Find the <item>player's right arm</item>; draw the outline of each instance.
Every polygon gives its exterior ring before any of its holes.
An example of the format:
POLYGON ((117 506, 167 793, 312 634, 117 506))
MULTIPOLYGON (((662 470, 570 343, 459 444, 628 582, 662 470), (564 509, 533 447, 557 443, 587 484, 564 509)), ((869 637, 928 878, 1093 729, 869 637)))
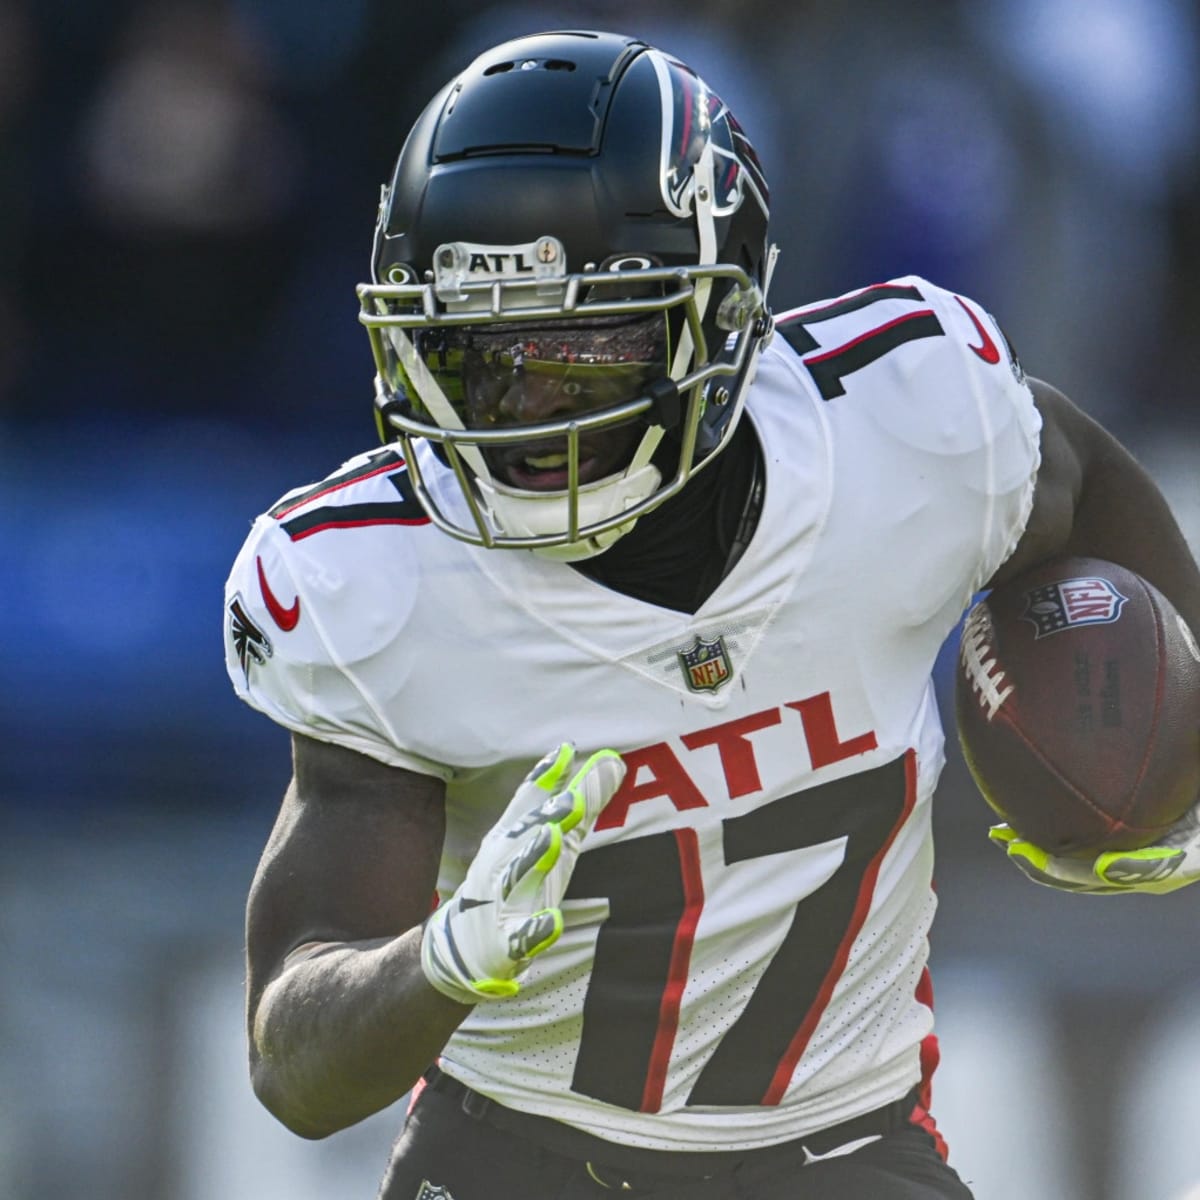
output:
POLYGON ((258 1099, 288 1128, 304 1137, 324 1137, 387 1106, 407 1092, 471 1009, 437 991, 427 980, 421 965, 421 926, 431 907, 444 833, 444 783, 439 779, 384 764, 350 750, 294 734, 293 777, 255 875, 247 906, 247 1013, 251 1076, 258 1099))
POLYGON ((500 1002, 520 991, 518 977, 563 931, 562 901, 584 839, 622 781, 625 766, 613 750, 599 750, 577 767, 573 744, 561 743, 533 767, 481 842, 459 887, 428 917, 446 825, 443 782, 296 734, 293 744, 294 776, 253 884, 248 905, 248 1019, 252 1076, 259 1099, 289 1128, 305 1137, 324 1137, 390 1104, 412 1087, 477 1001, 500 1002))

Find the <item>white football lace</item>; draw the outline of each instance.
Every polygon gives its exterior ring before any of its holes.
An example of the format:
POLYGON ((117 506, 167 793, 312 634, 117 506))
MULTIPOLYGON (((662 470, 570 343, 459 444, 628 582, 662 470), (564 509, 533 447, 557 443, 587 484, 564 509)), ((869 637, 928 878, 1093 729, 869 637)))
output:
POLYGON ((967 615, 960 647, 960 660, 974 693, 985 710, 989 723, 1015 689, 1011 683, 1003 687, 1006 673, 999 668, 991 645, 992 621, 986 602, 981 602, 967 615))

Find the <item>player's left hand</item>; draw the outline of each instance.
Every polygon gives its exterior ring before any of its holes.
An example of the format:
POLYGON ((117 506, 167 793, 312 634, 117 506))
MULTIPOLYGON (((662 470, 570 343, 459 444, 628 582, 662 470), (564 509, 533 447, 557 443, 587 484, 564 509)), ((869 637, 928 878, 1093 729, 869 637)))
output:
POLYGON ((1035 882, 1061 890, 1090 894, 1168 893, 1200 880, 1200 805, 1199 801, 1187 814, 1172 826, 1158 843, 1136 850, 1103 852, 1093 859, 1055 856, 1021 837, 1007 824, 994 825, 989 831, 989 837, 1027 877, 1035 882))

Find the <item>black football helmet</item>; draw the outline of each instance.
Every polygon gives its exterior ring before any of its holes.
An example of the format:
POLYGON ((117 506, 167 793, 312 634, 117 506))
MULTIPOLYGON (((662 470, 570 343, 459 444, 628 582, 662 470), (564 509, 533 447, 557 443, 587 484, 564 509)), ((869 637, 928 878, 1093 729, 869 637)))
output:
POLYGON ((412 129, 382 195, 373 247, 372 282, 359 286, 360 318, 370 336, 377 369, 376 412, 382 438, 402 442, 416 493, 437 527, 475 545, 534 549, 567 560, 599 553, 629 529, 637 518, 673 495, 727 443, 741 410, 758 354, 772 330, 766 295, 776 250, 767 241, 768 191, 756 154, 732 114, 690 68, 633 37, 573 30, 522 37, 485 52, 433 99, 412 129), (417 452, 422 438, 453 471, 466 506, 426 475, 437 463, 417 452))

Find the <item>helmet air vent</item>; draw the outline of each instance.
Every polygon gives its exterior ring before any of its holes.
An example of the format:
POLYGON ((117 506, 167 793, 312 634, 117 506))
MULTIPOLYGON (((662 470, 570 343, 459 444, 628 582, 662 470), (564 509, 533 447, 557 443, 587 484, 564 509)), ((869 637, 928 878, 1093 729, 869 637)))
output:
POLYGON ((527 58, 520 61, 504 61, 493 64, 482 71, 485 77, 504 74, 514 70, 530 71, 537 70, 573 72, 576 68, 576 62, 564 59, 545 59, 527 58))

